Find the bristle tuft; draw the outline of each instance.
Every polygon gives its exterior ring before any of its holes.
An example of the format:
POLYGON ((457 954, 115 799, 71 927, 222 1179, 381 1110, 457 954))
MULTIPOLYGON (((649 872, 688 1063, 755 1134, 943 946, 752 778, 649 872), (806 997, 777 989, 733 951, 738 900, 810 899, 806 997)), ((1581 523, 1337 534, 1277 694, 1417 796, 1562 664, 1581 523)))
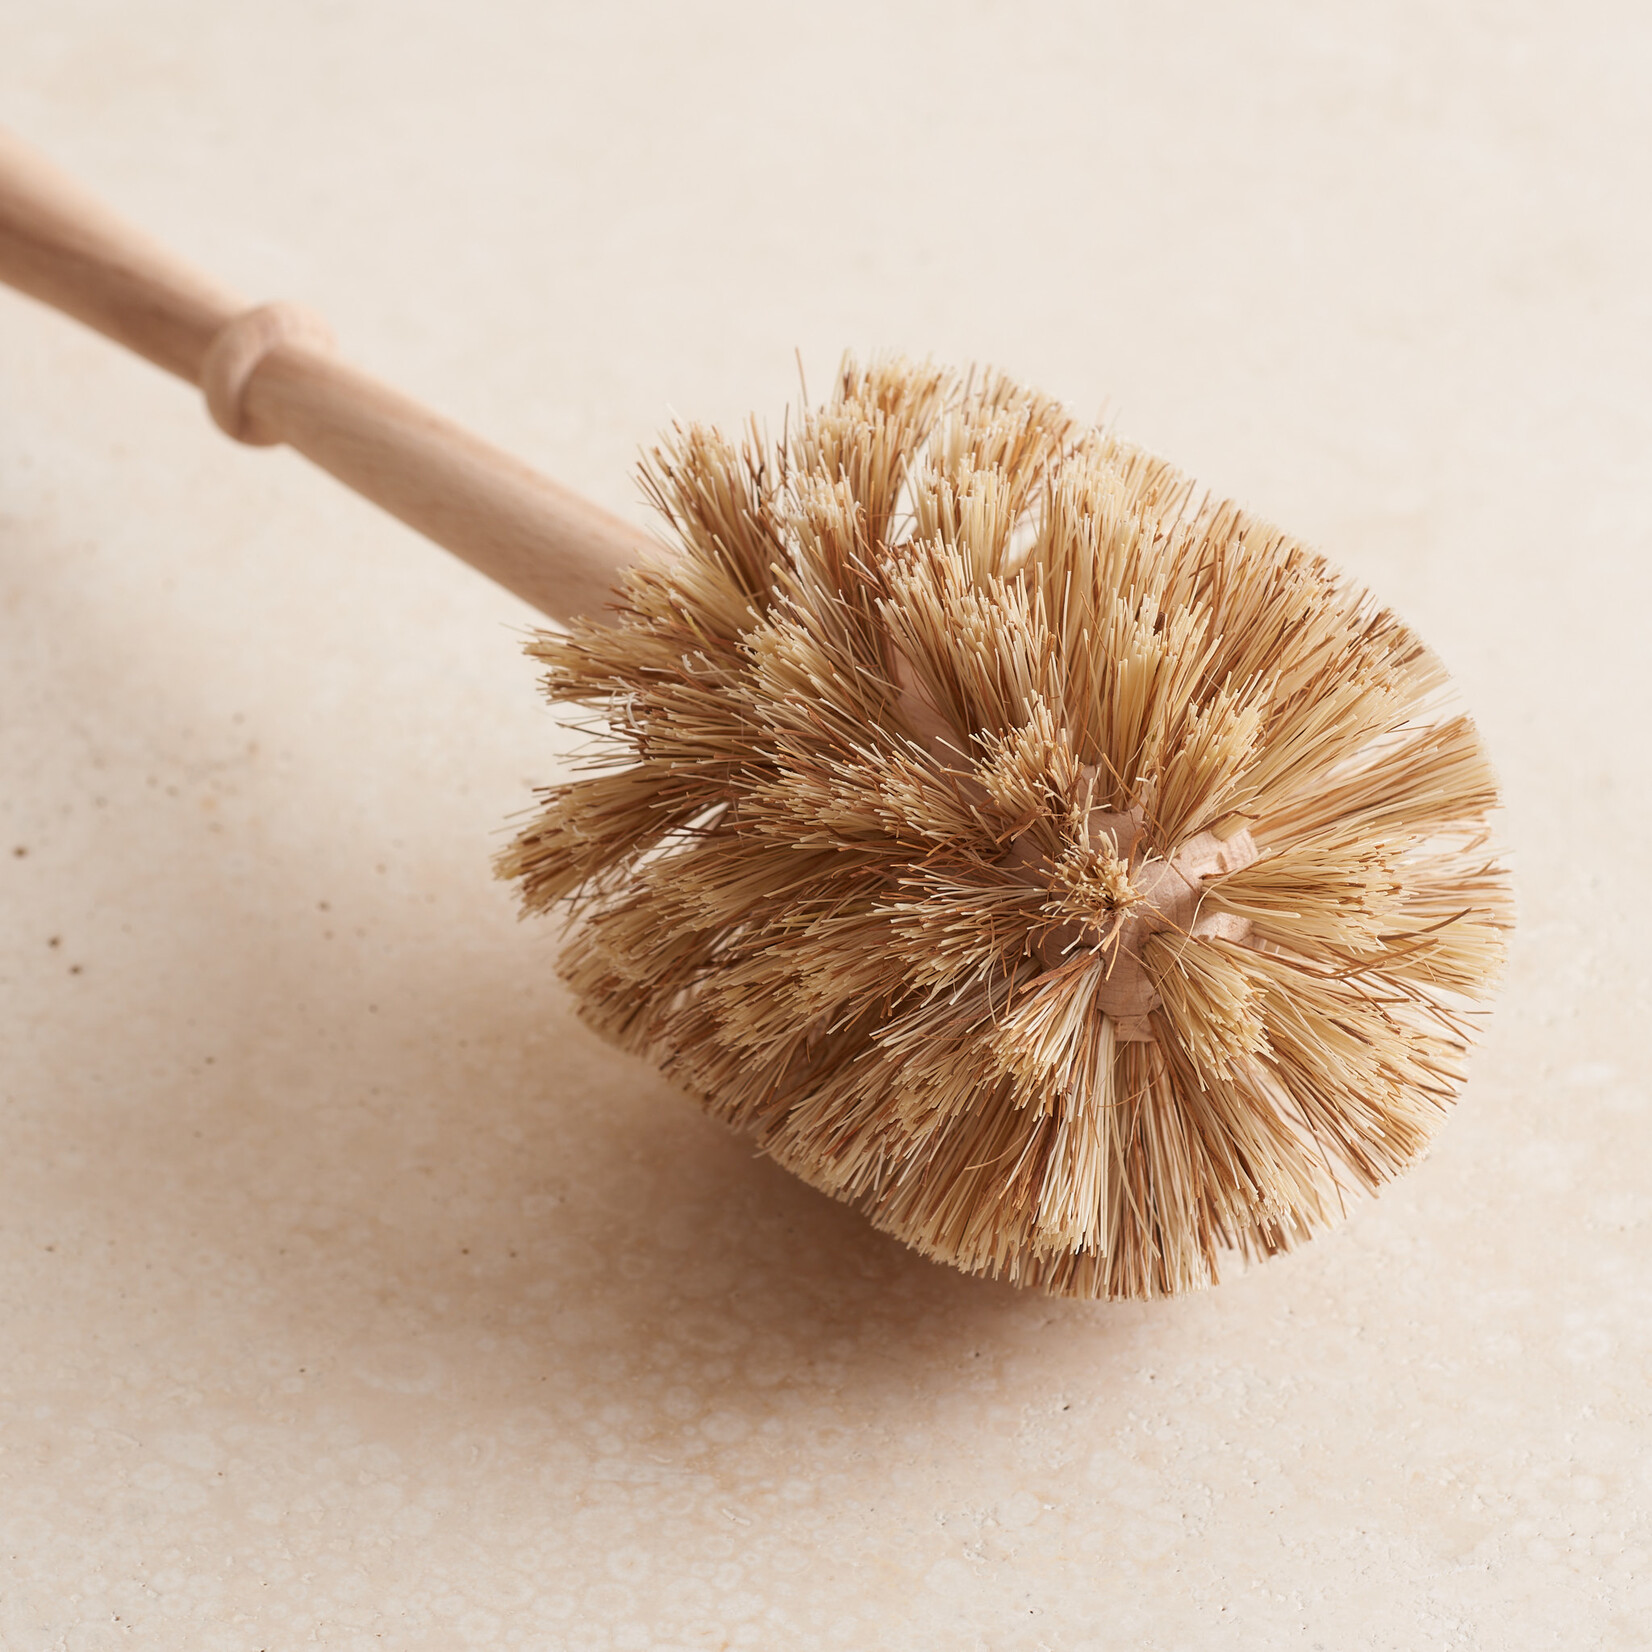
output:
POLYGON ((1002 378, 886 360, 844 367, 830 405, 789 420, 782 440, 677 428, 644 466, 644 485, 678 549, 627 575, 614 618, 534 640, 550 699, 588 711, 597 725, 595 769, 545 793, 543 810, 499 860, 529 910, 574 910, 562 968, 593 1026, 649 1056, 764 1152, 935 1259, 1058 1294, 1111 1298, 1166 1296, 1212 1283, 1225 1256, 1264 1257, 1298 1244, 1417 1157, 1459 1088, 1472 1005, 1490 992, 1510 919, 1507 880, 1485 831, 1496 787, 1471 722, 1445 711, 1442 668, 1404 625, 1310 550, 1224 501, 1196 506, 1188 479, 1002 378), (1195 867, 1188 922, 1141 923, 1172 867, 1195 867), (1138 969, 1151 1000, 1141 1017, 1117 1010, 1119 970, 1138 969))

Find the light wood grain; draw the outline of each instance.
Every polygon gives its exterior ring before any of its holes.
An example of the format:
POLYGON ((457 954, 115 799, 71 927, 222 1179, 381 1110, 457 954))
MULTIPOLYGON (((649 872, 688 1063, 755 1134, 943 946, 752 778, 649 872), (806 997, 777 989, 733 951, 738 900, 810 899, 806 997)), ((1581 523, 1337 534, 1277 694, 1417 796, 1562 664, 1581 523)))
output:
POLYGON ((254 308, 134 228, 14 136, 0 129, 0 280, 91 327, 198 388, 212 387, 212 415, 227 432, 256 446, 285 442, 344 483, 554 619, 600 614, 617 576, 649 544, 645 533, 338 357, 321 343, 325 329, 286 306, 254 308))

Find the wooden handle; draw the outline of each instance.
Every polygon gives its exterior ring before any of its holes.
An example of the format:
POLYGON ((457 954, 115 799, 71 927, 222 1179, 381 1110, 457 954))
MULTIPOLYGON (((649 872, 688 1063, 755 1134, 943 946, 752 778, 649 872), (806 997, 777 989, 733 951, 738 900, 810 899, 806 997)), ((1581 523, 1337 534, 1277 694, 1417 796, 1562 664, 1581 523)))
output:
POLYGON ((611 596, 615 576, 648 546, 646 534, 332 355, 326 325, 293 305, 251 308, 133 228, 11 135, 0 129, 0 279, 92 327, 203 390, 213 417, 232 437, 257 445, 286 442, 343 482, 554 619, 598 614, 611 596))

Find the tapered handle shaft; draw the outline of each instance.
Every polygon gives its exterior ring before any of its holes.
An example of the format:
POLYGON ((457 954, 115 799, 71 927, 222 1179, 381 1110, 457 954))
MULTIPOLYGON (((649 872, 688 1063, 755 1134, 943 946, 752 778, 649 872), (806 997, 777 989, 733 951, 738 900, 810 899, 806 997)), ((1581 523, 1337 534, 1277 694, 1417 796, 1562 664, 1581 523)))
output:
POLYGON ((0 130, 0 280, 72 316, 203 390, 214 418, 230 435, 255 444, 285 442, 361 494, 555 619, 601 614, 617 574, 647 547, 646 534, 335 356, 323 323, 290 305, 248 308, 244 302, 149 239, 4 130, 0 130))

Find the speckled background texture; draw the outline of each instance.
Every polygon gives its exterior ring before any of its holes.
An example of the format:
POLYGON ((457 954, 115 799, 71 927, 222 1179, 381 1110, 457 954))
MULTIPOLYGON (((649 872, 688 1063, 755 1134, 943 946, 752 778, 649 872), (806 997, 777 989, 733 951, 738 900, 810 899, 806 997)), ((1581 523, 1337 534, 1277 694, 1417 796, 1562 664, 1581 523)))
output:
POLYGON ((553 974, 554 932, 518 922, 488 856, 568 751, 517 648, 528 611, 284 453, 233 449, 184 388, 39 307, 0 292, 0 1646, 7 1652, 814 1648, 880 1652, 1641 1648, 1652 1635, 1652 1196, 1646 1067, 1652 396, 1652 29, 1641 5, 628 5, 58 0, 0 10, 0 115, 131 215, 249 294, 315 304, 357 359, 638 520, 634 456, 673 413, 731 421, 795 394, 794 347, 818 384, 847 345, 991 361, 1118 425, 1326 549, 1411 619, 1455 670, 1503 774, 1523 918, 1501 1004, 1458 1112, 1424 1165, 1322 1242, 1196 1298, 1130 1308, 1048 1302, 927 1265, 789 1178, 579 1027, 553 974))

